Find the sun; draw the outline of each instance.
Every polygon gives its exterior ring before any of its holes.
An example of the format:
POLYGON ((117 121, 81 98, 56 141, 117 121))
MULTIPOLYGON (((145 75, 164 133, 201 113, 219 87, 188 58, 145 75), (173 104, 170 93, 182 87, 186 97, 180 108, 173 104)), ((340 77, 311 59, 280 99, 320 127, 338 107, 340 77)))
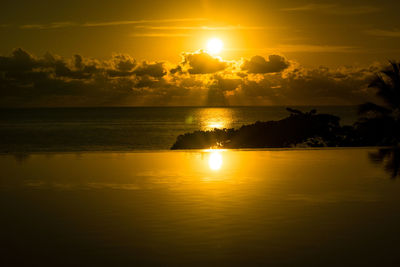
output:
POLYGON ((218 54, 222 51, 224 45, 222 41, 220 39, 216 38, 211 38, 213 39, 208 40, 207 45, 207 51, 208 53, 213 55, 218 54))

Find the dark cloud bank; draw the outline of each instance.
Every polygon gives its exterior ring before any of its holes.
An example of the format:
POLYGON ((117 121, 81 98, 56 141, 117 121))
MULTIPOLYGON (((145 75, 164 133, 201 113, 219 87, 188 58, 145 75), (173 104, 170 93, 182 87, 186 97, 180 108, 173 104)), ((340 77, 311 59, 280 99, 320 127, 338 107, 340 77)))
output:
POLYGON ((241 61, 227 61, 211 56, 203 51, 182 54, 182 63, 176 65, 166 62, 138 62, 128 55, 116 54, 108 60, 100 60, 85 58, 79 55, 69 58, 64 58, 48 53, 41 57, 37 57, 22 49, 15 49, 10 56, 0 56, 0 107, 70 106, 127 106, 150 105, 328 105, 357 104, 373 99, 373 93, 367 86, 376 72, 380 70, 380 66, 370 66, 366 68, 356 68, 348 67, 333 69, 323 67, 312 69, 305 68, 279 55, 270 55, 266 58, 258 55, 241 61))

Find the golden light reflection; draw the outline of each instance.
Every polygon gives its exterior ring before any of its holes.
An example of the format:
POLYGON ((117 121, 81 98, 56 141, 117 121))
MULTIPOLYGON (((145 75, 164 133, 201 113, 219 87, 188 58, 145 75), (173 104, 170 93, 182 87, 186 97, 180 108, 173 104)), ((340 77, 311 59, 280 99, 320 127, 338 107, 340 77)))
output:
POLYGON ((222 166, 223 162, 222 154, 217 150, 212 150, 210 153, 209 157, 209 161, 208 161, 210 169, 216 171, 220 170, 222 166))
POLYGON ((224 123, 222 122, 209 122, 207 126, 208 128, 212 129, 216 128, 220 129, 224 128, 224 123))
POLYGON ((223 108, 210 108, 206 109, 202 109, 199 114, 201 126, 202 130, 211 130, 215 128, 221 129, 226 128, 230 128, 232 127, 233 117, 233 113, 234 111, 229 109, 223 108))

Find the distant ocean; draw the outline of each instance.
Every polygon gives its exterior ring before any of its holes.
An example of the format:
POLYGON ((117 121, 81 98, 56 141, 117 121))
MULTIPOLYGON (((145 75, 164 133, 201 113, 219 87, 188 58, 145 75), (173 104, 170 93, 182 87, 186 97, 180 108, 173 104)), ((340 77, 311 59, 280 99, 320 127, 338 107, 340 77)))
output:
MULTIPOLYGON (((53 151, 57 152, 80 151, 121 151, 144 150, 160 150, 169 149, 178 135, 197 130, 206 130, 214 128, 237 128, 245 124, 249 124, 259 121, 278 120, 290 115, 284 107, 275 106, 271 107, 177 107, 118 107, 96 108, 45 108, 23 109, 0 109, 0 153, 37 152, 53 151)), ((305 111, 315 108, 320 113, 327 113, 339 116, 342 124, 352 124, 356 119, 356 107, 349 106, 292 107, 305 111)))

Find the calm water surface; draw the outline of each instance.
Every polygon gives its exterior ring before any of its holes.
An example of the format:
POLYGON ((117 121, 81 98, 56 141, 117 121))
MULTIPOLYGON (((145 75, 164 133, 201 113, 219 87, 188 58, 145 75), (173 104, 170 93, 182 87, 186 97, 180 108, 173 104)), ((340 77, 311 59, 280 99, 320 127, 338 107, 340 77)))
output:
MULTIPOLYGON (((194 107, 131 107, 129 108, 53 108, 31 109, 0 109, 0 152, 36 152, 51 151, 55 152, 76 151, 120 151, 169 149, 175 141, 178 135, 197 130, 209 130, 215 128, 238 128, 244 124, 249 124, 259 121, 278 120, 288 116, 289 114, 284 107, 238 107, 216 108, 194 107)), ((305 112, 315 108, 320 112, 332 114, 341 117, 344 124, 352 124, 356 119, 356 107, 350 106, 324 106, 322 107, 297 107, 305 112)))
POLYGON ((179 151, 162 151, 127 153, 85 153, 0 155, 0 236, 2 247, 0 251, 0 266, 141 266, 146 265, 179 266, 400 266, 400 181, 391 178, 382 166, 371 162, 370 155, 375 149, 325 149, 321 150, 179 151))

